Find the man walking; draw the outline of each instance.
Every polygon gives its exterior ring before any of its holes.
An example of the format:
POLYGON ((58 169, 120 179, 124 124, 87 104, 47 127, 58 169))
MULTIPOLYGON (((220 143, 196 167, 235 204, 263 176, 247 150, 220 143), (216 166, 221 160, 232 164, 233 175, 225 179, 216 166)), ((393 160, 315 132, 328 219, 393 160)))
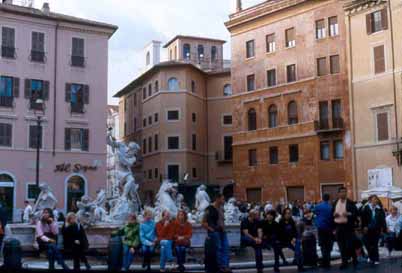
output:
POLYGON ((208 238, 213 241, 216 251, 216 261, 219 268, 220 272, 224 273, 231 272, 229 265, 229 245, 227 235, 225 231, 224 222, 224 215, 223 206, 225 202, 224 196, 220 192, 215 198, 213 205, 208 206, 205 212, 203 221, 202 222, 203 227, 207 230, 208 234, 208 238))
POLYGON ((338 243, 341 254, 342 260, 342 264, 340 268, 342 270, 347 269, 349 260, 352 256, 354 266, 358 265, 357 264, 357 259, 356 254, 354 250, 353 244, 354 238, 354 230, 357 217, 357 209, 355 205, 352 201, 347 198, 347 191, 345 187, 340 187, 338 190, 338 198, 335 202, 333 206, 333 215, 336 228, 336 239, 338 243))
POLYGON ((29 201, 27 200, 24 202, 25 206, 23 213, 23 223, 30 223, 31 217, 33 213, 33 211, 32 206, 31 206, 29 201))
POLYGON ((333 224, 332 207, 329 201, 330 199, 329 194, 323 194, 323 201, 315 207, 315 213, 316 217, 315 220, 316 226, 318 230, 318 234, 319 244, 321 248, 322 258, 321 267, 325 268, 329 268, 331 259, 331 253, 333 246, 333 224))

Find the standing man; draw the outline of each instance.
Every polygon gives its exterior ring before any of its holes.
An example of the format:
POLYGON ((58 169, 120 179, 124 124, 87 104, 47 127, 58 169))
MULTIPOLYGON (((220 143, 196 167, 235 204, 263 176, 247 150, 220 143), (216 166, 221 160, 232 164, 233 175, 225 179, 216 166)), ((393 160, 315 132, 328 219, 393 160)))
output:
POLYGON ((364 207, 362 213, 362 217, 363 239, 367 249, 369 258, 371 263, 375 265, 379 265, 379 241, 381 234, 386 231, 386 227, 385 214, 383 209, 380 205, 380 201, 376 195, 374 195, 369 197, 369 201, 368 205, 364 207))
POLYGON ((23 214, 23 223, 30 223, 30 220, 32 216, 33 212, 32 206, 30 204, 28 200, 27 200, 24 202, 25 206, 23 214))
POLYGON ((354 266, 358 265, 357 264, 357 259, 356 254, 354 250, 353 244, 354 238, 354 230, 357 217, 357 209, 355 205, 352 201, 347 198, 347 189, 344 187, 340 187, 338 190, 338 198, 335 202, 333 206, 333 214, 336 230, 336 239, 338 243, 341 254, 342 260, 342 264, 340 268, 342 270, 347 269, 349 260, 352 256, 354 266))
POLYGON ((323 195, 323 201, 315 207, 315 215, 316 213, 315 223, 318 230, 318 234, 319 244, 321 248, 322 258, 321 267, 325 268, 329 268, 331 259, 331 253, 333 246, 333 225, 332 206, 329 201, 331 197, 327 193, 323 195))
POLYGON ((215 244, 217 264, 219 268, 220 272, 226 273, 231 271, 229 267, 229 245, 227 235, 225 231, 224 222, 224 215, 223 206, 225 202, 224 196, 220 193, 218 193, 212 205, 208 206, 205 212, 204 217, 202 223, 203 227, 207 230, 208 236, 215 244))
POLYGON ((248 217, 244 219, 241 223, 241 242, 243 246, 249 247, 249 246, 254 248, 255 254, 257 273, 263 273, 263 265, 262 246, 263 234, 261 224, 259 220, 259 211, 253 210, 249 212, 248 217))

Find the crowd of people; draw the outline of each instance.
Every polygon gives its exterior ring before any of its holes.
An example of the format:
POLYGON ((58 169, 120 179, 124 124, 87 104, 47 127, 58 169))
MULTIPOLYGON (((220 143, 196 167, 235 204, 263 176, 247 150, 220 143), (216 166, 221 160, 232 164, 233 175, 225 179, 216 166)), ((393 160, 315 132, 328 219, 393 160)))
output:
MULTIPOLYGON (((383 207, 379 198, 374 195, 364 201, 357 203, 347 198, 346 188, 341 187, 338 192, 338 198, 332 203, 328 194, 324 194, 321 203, 295 202, 286 205, 281 203, 275 207, 269 202, 264 206, 238 203, 239 210, 243 212, 240 227, 241 247, 250 247, 254 249, 257 272, 263 272, 263 250, 273 251, 275 272, 280 272, 280 266, 290 264, 282 251, 289 248, 294 254, 292 264, 296 265, 299 271, 303 271, 305 266, 320 266, 326 268, 331 267, 331 254, 335 241, 337 243, 341 257, 341 270, 348 268, 351 264, 355 266, 364 259, 375 266, 380 262, 379 251, 380 244, 386 246, 390 255, 393 250, 402 250, 402 217, 396 207, 392 207, 388 210, 383 207), (317 240, 320 247, 321 259, 317 255, 317 240)), ((143 268, 150 270, 152 258, 159 251, 160 272, 171 270, 178 272, 185 272, 186 255, 191 245, 192 225, 187 218, 187 212, 183 210, 179 211, 176 217, 172 217, 168 211, 163 211, 159 221, 155 222, 152 210, 145 209, 142 221, 137 220, 137 214, 129 214, 126 225, 112 234, 122 238, 122 249, 123 253, 122 270, 129 271, 135 257, 143 256, 143 268)), ((39 250, 47 254, 50 270, 54 269, 56 261, 64 270, 70 270, 63 259, 68 256, 72 257, 75 271, 79 270, 82 262, 87 270, 91 268, 85 255, 89 245, 84 227, 80 224, 75 213, 68 213, 60 230, 53 209, 44 209, 40 218, 36 225, 36 239, 39 250), (63 237, 63 253, 58 243, 59 231, 63 237)), ((204 212, 202 226, 207 232, 205 244, 205 264, 207 272, 230 272, 230 248, 225 226, 224 204, 226 200, 222 194, 218 194, 204 212)), ((0 227, 4 227, 7 219, 0 219, 0 227)), ((31 210, 27 202, 26 215, 31 210)), ((0 228, 0 240, 3 234, 0 228)))
POLYGON ((383 242, 388 249, 390 255, 393 250, 402 250, 402 216, 399 215, 398 208, 392 206, 389 213, 382 205, 379 198, 375 195, 362 202, 356 203, 347 198, 346 188, 341 187, 338 192, 338 199, 331 203, 329 194, 324 194, 322 202, 317 204, 296 202, 284 208, 280 204, 275 210, 270 202, 263 208, 252 209, 241 223, 241 239, 244 246, 254 247, 257 272, 263 272, 262 249, 273 249, 275 262, 274 267, 274 272, 280 272, 280 257, 284 265, 288 265, 282 250, 288 248, 294 252, 293 263, 298 266, 299 271, 303 271, 306 264, 313 266, 319 265, 325 268, 331 267, 331 253, 333 249, 334 242, 337 242, 342 261, 340 269, 344 270, 351 264, 356 267, 363 258, 373 265, 378 265, 380 260, 379 253, 379 247, 383 242), (322 256, 319 262, 315 243, 317 239, 322 256))

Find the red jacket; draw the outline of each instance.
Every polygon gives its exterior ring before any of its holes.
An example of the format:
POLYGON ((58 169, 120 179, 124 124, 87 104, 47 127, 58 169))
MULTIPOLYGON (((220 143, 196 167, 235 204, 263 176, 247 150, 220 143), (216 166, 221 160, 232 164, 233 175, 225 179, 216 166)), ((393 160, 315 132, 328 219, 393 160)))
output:
POLYGON ((189 246, 191 242, 192 234, 192 226, 189 222, 183 223, 185 224, 180 224, 180 222, 176 220, 175 223, 175 231, 174 236, 175 244, 181 246, 179 245, 185 246, 189 246), (179 240, 178 237, 184 237, 184 239, 179 240))
POLYGON ((159 221, 156 225, 156 229, 157 239, 158 241, 165 240, 172 240, 174 239, 175 227, 175 223, 174 221, 170 221, 166 226, 165 223, 163 221, 159 221))

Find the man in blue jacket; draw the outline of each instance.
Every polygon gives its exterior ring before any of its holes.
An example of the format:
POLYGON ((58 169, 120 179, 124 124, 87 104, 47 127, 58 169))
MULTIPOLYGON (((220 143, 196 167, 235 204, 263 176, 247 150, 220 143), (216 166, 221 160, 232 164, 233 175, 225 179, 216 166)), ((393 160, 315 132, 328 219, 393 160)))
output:
POLYGON ((318 230, 318 237, 322 255, 322 259, 321 266, 325 268, 330 268, 331 253, 333 246, 334 241, 333 234, 333 225, 332 206, 329 202, 330 198, 329 194, 323 194, 323 201, 315 207, 315 216, 316 214, 315 223, 318 230))

